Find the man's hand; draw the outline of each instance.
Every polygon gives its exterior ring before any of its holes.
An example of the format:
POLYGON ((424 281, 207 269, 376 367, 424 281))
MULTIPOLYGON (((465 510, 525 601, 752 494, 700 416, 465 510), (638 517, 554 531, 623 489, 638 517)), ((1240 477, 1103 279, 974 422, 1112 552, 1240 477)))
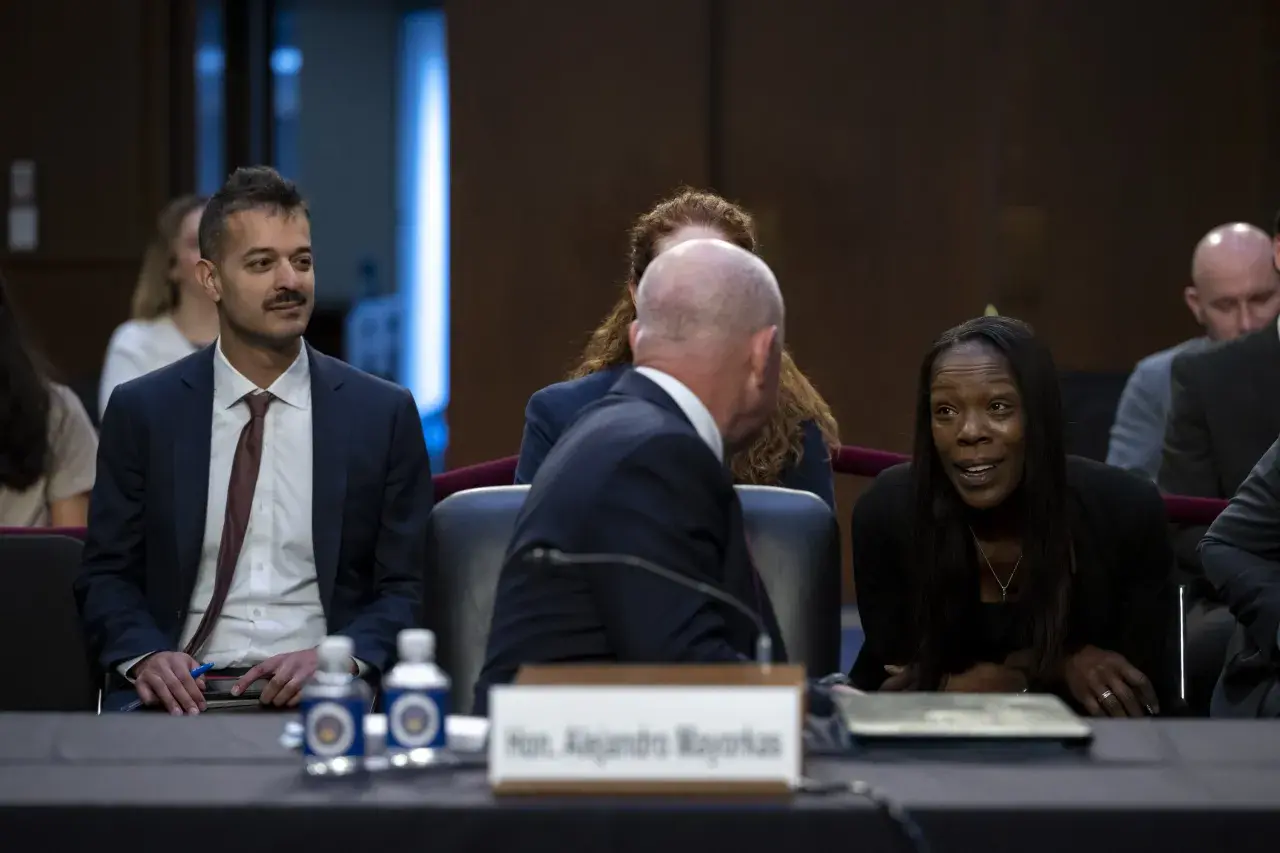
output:
POLYGON ((1028 685, 1027 677, 1022 671, 1007 665, 984 662, 975 665, 964 672, 951 675, 944 680, 942 690, 949 692, 988 693, 1020 693, 1027 689, 1028 685))
POLYGON ((1120 654, 1091 646, 1086 646, 1066 659, 1063 669, 1065 681, 1072 695, 1092 716, 1139 717, 1160 712, 1154 689, 1149 680, 1120 654))
POLYGON ((300 700, 302 688, 315 672, 318 658, 315 648, 276 655, 254 666, 236 682, 231 691, 233 696, 238 696, 254 682, 264 678, 270 679, 260 695, 260 704, 278 707, 295 706, 300 700))
POLYGON ((188 714, 193 715, 205 710, 206 705, 203 693, 205 686, 204 678, 193 679, 189 673, 201 664, 186 653, 165 651, 152 654, 136 665, 131 673, 139 699, 147 706, 163 705, 171 714, 178 715, 188 714))

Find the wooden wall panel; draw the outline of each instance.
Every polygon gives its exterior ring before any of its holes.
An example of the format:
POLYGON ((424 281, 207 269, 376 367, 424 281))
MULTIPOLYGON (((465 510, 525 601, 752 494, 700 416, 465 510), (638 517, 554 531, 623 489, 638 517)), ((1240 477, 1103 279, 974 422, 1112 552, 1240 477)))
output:
POLYGON ((1274 134, 1278 83, 1272 38, 1280 13, 1280 5, 1262 0, 1223 4, 1208 0, 1171 4, 1145 0, 1110 5, 1106 15, 1093 14, 1089 4, 1031 3, 1004 2, 1005 18, 1024 17, 1020 47, 1011 32, 1006 44, 1005 90, 1021 89, 1009 102, 999 149, 1001 211, 1031 212, 1036 233, 1022 238, 1008 230, 995 242, 996 262, 1005 264, 1004 302, 1024 313, 1050 342, 1061 365, 1081 370, 1124 370, 1140 357, 1197 333, 1181 299, 1195 242, 1210 228, 1229 221, 1248 220, 1267 227, 1280 198, 1274 169, 1278 139, 1274 134), (1010 269, 1021 254, 1035 258, 1020 271, 1010 269))
POLYGON ((777 269, 788 299, 790 340, 798 358, 835 406, 846 442, 908 450, 915 376, 922 350, 937 333, 995 303, 1001 311, 1028 319, 1048 338, 1064 368, 1124 371, 1139 357, 1195 333, 1180 297, 1194 244, 1209 227, 1239 218, 1267 224, 1280 196, 1276 180, 1276 60, 1267 42, 1280 20, 1280 6, 1260 0, 1223 6, 1208 0, 1172 7, 1149 0, 1119 4, 1101 17, 1088 5, 997 0, 970 4, 941 4, 924 20, 915 6, 835 0, 736 0, 727 7, 723 76, 723 145, 717 153, 725 191, 756 211, 766 225, 764 255, 777 269))
POLYGON ((764 225, 762 253, 778 274, 788 305, 788 339, 797 359, 835 408, 845 442, 902 450, 909 448, 914 371, 923 348, 942 329, 981 310, 990 259, 984 242, 991 203, 989 135, 990 26, 969 4, 946 4, 927 26, 920 26, 918 9, 900 4, 809 0, 792 5, 759 0, 728 3, 723 100, 724 145, 718 153, 725 191, 759 214, 764 225))
POLYGON ((531 4, 521 0, 470 0, 448 4, 451 77, 451 201, 452 385, 450 466, 457 466, 517 451, 524 405, 531 392, 564 376, 591 330, 613 302, 625 275, 626 229, 638 213, 681 183, 700 184, 706 180, 706 81, 707 9, 703 0, 658 0, 640 5, 578 0, 531 4))
MULTIPOLYGON (((110 331, 127 316, 129 296, 153 218, 171 191, 172 17, 182 4, 145 3, 127 0, 85 4, 74 0, 42 0, 38 3, 0 3, 0 91, 0 115, 8 117, 0 137, 0 168, 6 179, 11 160, 27 158, 36 161, 40 227, 39 250, 29 254, 8 254, 6 245, 0 245, 0 262, 23 318, 61 375, 74 379, 96 374, 110 331)), ((176 74, 173 79, 190 81, 190 75, 176 74)))

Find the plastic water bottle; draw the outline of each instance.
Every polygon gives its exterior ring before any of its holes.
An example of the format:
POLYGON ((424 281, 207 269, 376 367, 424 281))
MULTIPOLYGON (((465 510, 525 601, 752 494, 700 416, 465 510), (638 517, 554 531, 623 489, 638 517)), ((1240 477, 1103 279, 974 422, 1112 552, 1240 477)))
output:
POLYGON ((435 663, 435 635, 430 630, 408 629, 400 632, 397 642, 399 661, 383 682, 387 723, 386 746, 392 765, 397 767, 420 766, 449 762, 451 758, 447 751, 446 720, 449 711, 451 680, 435 663))
POLYGON ((345 775, 362 770, 365 747, 365 716, 370 704, 370 691, 366 684, 351 674, 353 647, 352 639, 344 636, 329 636, 318 647, 318 666, 315 674, 303 690, 300 704, 303 728, 303 748, 306 772, 314 776, 345 775))

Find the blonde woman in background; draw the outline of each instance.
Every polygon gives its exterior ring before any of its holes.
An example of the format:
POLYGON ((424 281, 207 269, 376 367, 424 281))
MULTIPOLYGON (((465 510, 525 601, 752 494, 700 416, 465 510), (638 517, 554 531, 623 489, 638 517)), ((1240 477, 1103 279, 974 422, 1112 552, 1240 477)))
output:
POLYGON ((217 337, 218 319, 215 305, 204 293, 194 273, 199 260, 198 227, 206 200, 197 196, 184 196, 171 201, 159 215, 156 231, 146 251, 132 301, 131 319, 116 329, 108 346, 100 382, 99 413, 105 412, 110 395, 118 385, 167 365, 211 343, 217 337))

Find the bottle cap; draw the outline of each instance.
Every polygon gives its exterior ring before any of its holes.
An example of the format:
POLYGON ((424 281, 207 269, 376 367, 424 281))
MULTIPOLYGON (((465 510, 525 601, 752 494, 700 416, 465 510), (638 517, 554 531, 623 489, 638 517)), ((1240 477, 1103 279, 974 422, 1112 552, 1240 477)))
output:
POLYGON ((319 669, 328 672, 350 672, 353 655, 353 640, 349 637, 338 635, 332 635, 324 639, 317 648, 319 669))
POLYGON ((397 643, 398 655, 401 660, 419 663, 433 661, 435 649, 435 636, 432 631, 424 629, 405 629, 399 633, 397 643))

